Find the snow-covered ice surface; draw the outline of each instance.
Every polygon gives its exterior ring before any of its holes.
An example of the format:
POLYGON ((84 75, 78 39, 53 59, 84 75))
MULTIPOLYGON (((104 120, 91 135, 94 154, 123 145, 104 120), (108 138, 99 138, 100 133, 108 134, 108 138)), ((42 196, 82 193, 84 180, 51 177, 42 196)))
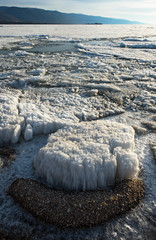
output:
MULTIPOLYGON (((147 239, 154 240, 156 235, 156 167, 152 151, 150 149, 150 143, 156 143, 155 127, 156 119, 156 26, 121 25, 78 25, 74 26, 62 25, 31 26, 5 25, 0 28, 0 145, 7 144, 16 149, 16 159, 7 167, 0 169, 0 229, 21 229, 26 233, 33 232, 36 240, 63 239, 119 239, 123 240, 132 239, 147 239), (88 135, 84 134, 79 143, 75 146, 78 130, 86 131, 84 126, 91 128, 91 132, 97 131, 97 121, 111 124, 115 123, 114 128, 119 126, 116 131, 117 135, 123 135, 123 128, 136 130, 135 137, 131 131, 130 140, 133 146, 128 147, 138 159, 140 171, 139 176, 143 178, 145 186, 145 197, 140 205, 131 212, 95 228, 83 230, 59 230, 55 227, 39 221, 21 208, 6 193, 10 184, 18 177, 38 179, 33 164, 34 156, 50 146, 51 152, 51 144, 55 145, 55 157, 63 149, 62 153, 70 148, 67 140, 66 150, 63 135, 67 134, 69 138, 69 129, 76 132, 72 150, 80 147, 82 154, 90 146, 89 140, 93 146, 95 141, 97 145, 97 136, 89 139, 84 144, 84 140, 88 135), (146 122, 151 124, 142 125, 146 122)), ((107 147, 112 145, 107 143, 103 148, 107 148, 106 155, 114 154, 107 147)), ((110 141, 113 132, 113 126, 110 136, 105 141, 110 141)), ((99 142, 98 150, 99 154, 102 149, 99 142)), ((97 135, 101 137, 101 129, 97 135)), ((122 143, 118 140, 121 148, 122 143)))

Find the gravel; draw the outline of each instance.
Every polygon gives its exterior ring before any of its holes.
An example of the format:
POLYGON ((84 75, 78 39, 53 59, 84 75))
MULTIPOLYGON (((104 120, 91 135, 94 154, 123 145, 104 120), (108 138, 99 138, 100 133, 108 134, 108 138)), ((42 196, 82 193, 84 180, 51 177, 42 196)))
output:
POLYGON ((117 183, 112 189, 91 191, 81 192, 66 191, 53 189, 49 188, 42 184, 34 180, 28 179, 19 178, 14 181, 9 188, 8 192, 14 199, 17 202, 24 208, 33 215, 46 222, 57 226, 63 228, 77 228, 92 227, 96 225, 100 225, 106 221, 111 219, 128 211, 135 207, 140 202, 144 195, 144 188, 142 180, 138 179, 132 179, 134 180, 127 179, 117 183))

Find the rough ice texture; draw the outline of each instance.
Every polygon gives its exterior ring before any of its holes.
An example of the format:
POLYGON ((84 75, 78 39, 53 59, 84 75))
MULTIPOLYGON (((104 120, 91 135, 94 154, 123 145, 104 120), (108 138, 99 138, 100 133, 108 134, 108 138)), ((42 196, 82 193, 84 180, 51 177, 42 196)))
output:
POLYGON ((15 51, 15 52, 8 55, 8 57, 12 57, 15 56, 20 57, 24 57, 29 55, 33 55, 33 53, 30 53, 25 51, 17 50, 19 51, 15 51))
POLYGON ((66 110, 62 111, 57 108, 53 107, 49 105, 47 107, 42 104, 38 104, 28 100, 20 100, 18 93, 14 94, 10 92, 8 93, 0 93, 0 144, 9 143, 16 144, 19 140, 21 135, 27 141, 31 140, 34 135, 43 134, 48 134, 56 131, 64 126, 72 123, 79 122, 79 119, 75 116, 73 112, 66 110))
MULTIPOLYGON (((49 105, 47 107, 41 104, 36 104, 31 101, 24 101, 19 104, 19 108, 20 116, 24 117, 25 119, 26 124, 29 124, 32 128, 33 135, 43 134, 47 134, 52 133, 65 126, 69 124, 74 122, 78 122, 79 120, 73 113, 67 110, 61 111, 49 105)), ((27 139, 26 137, 25 140, 27 139)))
POLYGON ((102 117, 119 113, 123 112, 123 109, 119 107, 114 103, 110 104, 105 104, 104 100, 94 96, 98 93, 98 89, 89 89, 86 97, 82 97, 79 93, 68 92, 61 88, 54 88, 56 89, 45 90, 41 89, 33 92, 32 90, 22 92, 19 90, 6 92, 6 90, 4 94, 1 89, 0 96, 0 144, 7 143, 11 143, 16 144, 22 137, 27 141, 31 140, 35 135, 52 133, 65 126, 82 121, 90 121, 98 119, 102 117), (30 125, 28 131, 27 125, 30 125))
POLYGON ((3 143, 7 143, 11 142, 14 143, 18 142, 21 130, 21 127, 24 123, 24 118, 19 116, 18 113, 18 107, 17 109, 18 103, 18 94, 14 95, 16 96, 11 95, 8 93, 1 93, 0 96, 0 138, 0 144, 3 143))
POLYGON ((47 145, 38 152, 34 159, 34 165, 37 175, 46 180, 50 184, 56 187, 72 190, 93 190, 99 188, 104 188, 108 186, 113 185, 116 179, 122 180, 123 179, 136 177, 139 169, 137 156, 134 152, 134 132, 133 128, 119 123, 107 121, 96 121, 93 123, 80 123, 70 126, 64 128, 55 133, 50 135, 47 145))

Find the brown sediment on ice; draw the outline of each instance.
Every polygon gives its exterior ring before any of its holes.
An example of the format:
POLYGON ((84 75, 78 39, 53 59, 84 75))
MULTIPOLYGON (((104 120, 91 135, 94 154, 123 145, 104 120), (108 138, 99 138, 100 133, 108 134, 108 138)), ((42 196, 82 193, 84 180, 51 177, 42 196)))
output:
POLYGON ((28 211, 40 219, 48 223, 53 224, 59 227, 77 228, 90 227, 104 223, 104 222, 124 213, 130 210, 136 206, 141 200, 144 194, 144 188, 142 180, 138 179, 134 179, 132 180, 128 179, 123 181, 116 184, 112 190, 101 190, 81 192, 70 192, 58 190, 54 190, 43 185, 34 180, 21 178, 14 181, 7 192, 15 199, 16 203, 17 202, 28 211))

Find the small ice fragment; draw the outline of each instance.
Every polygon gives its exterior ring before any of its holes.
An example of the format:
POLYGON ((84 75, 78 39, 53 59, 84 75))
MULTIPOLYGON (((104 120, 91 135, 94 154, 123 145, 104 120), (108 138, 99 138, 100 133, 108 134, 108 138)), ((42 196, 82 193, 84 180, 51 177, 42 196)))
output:
POLYGON ((97 96, 98 94, 98 89, 91 89, 89 93, 90 96, 97 96))
POLYGON ((115 154, 116 152, 117 166, 118 166, 117 169, 116 178, 121 180, 123 179, 136 177, 139 170, 139 162, 137 158, 137 155, 133 152, 130 150, 120 148, 122 147, 117 147, 114 152, 115 154))
POLYGON ((121 48, 125 48, 126 46, 126 44, 122 42, 121 41, 120 46, 121 48))
POLYGON ((30 124, 27 124, 24 134, 24 139, 27 141, 31 140, 33 137, 33 130, 30 124))
POLYGON ((13 133, 12 140, 13 145, 14 144, 18 142, 21 132, 21 127, 19 123, 15 128, 13 133))

